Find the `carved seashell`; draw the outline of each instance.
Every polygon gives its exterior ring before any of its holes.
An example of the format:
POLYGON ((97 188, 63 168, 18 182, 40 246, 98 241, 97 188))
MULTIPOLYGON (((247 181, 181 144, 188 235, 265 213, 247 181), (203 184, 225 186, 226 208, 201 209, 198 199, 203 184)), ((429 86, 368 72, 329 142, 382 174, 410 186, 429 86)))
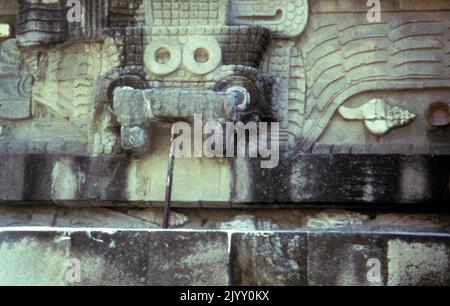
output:
POLYGON ((376 136, 382 136, 389 132, 392 129, 396 127, 403 126, 411 122, 415 117, 415 115, 408 111, 395 106, 396 107, 391 107, 386 104, 384 100, 378 99, 374 99, 361 106, 356 108, 352 108, 341 106, 338 111, 343 118, 350 120, 363 120, 367 129, 376 136))

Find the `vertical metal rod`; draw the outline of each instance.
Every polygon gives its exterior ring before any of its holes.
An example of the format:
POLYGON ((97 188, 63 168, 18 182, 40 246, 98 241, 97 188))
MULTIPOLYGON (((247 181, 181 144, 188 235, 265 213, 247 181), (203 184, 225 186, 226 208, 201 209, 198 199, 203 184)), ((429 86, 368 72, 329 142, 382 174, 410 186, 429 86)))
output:
POLYGON ((170 219, 171 199, 172 195, 173 177, 175 160, 174 151, 174 134, 171 133, 170 148, 168 164, 167 179, 166 184, 165 203, 163 221, 163 227, 164 229, 168 229, 170 225, 170 219))

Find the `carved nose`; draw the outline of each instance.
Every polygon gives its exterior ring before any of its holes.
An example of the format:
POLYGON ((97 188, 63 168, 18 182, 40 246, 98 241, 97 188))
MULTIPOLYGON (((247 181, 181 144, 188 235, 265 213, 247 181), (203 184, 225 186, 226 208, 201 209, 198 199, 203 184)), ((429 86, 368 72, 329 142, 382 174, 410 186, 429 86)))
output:
POLYGON ((158 89, 140 90, 125 88, 117 89, 114 96, 114 112, 122 125, 140 124, 146 121, 160 121, 170 123, 176 121, 191 121, 194 115, 199 115, 203 116, 204 120, 224 122, 233 120, 237 111, 241 109, 245 109, 249 103, 249 93, 244 89, 237 88, 232 87, 225 92, 205 91, 200 92, 180 90, 162 90, 158 89))

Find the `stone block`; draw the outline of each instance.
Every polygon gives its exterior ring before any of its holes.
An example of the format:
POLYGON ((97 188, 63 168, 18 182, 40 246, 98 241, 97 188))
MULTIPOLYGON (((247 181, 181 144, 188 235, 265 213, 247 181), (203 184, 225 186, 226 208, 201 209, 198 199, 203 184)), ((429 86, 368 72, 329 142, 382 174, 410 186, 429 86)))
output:
POLYGON ((387 284, 390 286, 446 286, 450 285, 450 236, 443 237, 435 236, 424 237, 412 235, 408 237, 394 237, 388 241, 387 248, 388 270, 388 275, 387 284))
POLYGON ((310 233, 308 236, 308 285, 315 286, 366 286, 373 285, 377 286, 386 284, 387 274, 387 268, 385 256, 384 240, 379 236, 368 234, 332 233, 321 232, 317 233, 310 233), (379 271, 373 271, 380 274, 368 276, 373 268, 378 269, 373 264, 379 265, 379 271))
POLYGON ((23 285, 29 286, 36 285, 63 286, 66 285, 66 275, 69 267, 70 249, 70 234, 69 236, 63 232, 53 231, 48 232, 42 231, 0 231, 0 285, 23 285))
POLYGON ((114 233, 98 232, 76 232, 72 234, 72 242, 71 257, 80 261, 81 267, 81 285, 149 285, 153 286, 170 285, 186 286, 199 285, 207 286, 212 285, 228 285, 228 238, 226 233, 202 232, 126 231, 119 231, 114 233))
POLYGON ((245 233, 236 233, 232 234, 231 247, 232 285, 255 286, 281 285, 292 286, 302 286, 307 284, 307 253, 306 234, 302 233, 254 232, 249 232, 245 233))

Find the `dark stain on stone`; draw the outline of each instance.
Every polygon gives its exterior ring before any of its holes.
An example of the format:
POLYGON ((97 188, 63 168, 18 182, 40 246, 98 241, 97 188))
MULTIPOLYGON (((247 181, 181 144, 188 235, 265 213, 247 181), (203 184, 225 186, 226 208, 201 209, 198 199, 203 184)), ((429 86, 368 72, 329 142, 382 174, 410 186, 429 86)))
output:
POLYGON ((24 162, 24 175, 23 196, 23 200, 28 201, 35 201, 50 200, 51 198, 52 174, 54 158, 52 156, 44 155, 26 155, 24 162))
MULTIPOLYGON (((90 158, 86 156, 77 156, 72 158, 73 159, 72 168, 73 173, 79 174, 83 174, 86 179, 88 176, 89 162, 90 158)), ((87 186, 89 183, 85 178, 83 182, 79 180, 80 186, 79 184, 78 189, 76 195, 76 199, 84 199, 86 194, 87 186)))
POLYGON ((248 159, 250 169, 249 174, 252 180, 251 187, 252 202, 268 203, 283 202, 287 202, 290 200, 289 195, 289 189, 288 176, 285 171, 289 169, 290 163, 285 160, 280 160, 278 167, 271 169, 262 169, 261 166, 260 160, 256 159, 248 159))
POLYGON ((317 206, 349 206, 399 208, 428 208, 449 209, 449 196, 450 156, 427 156, 428 178, 432 185, 429 199, 407 199, 402 196, 402 170, 405 165, 417 163, 417 156, 387 155, 327 155, 305 154, 292 159, 281 160, 279 167, 272 169, 261 169, 259 160, 249 160, 252 179, 252 202, 256 203, 279 204, 301 204, 317 206))
POLYGON ((127 184, 128 170, 131 160, 131 158, 127 156, 113 157, 102 156, 91 158, 89 165, 87 194, 88 199, 108 201, 127 201, 127 192, 126 194, 127 184))
POLYGON ((430 201, 436 201, 450 207, 450 155, 441 155, 441 156, 428 157, 428 164, 426 168, 428 172, 429 191, 430 201))

